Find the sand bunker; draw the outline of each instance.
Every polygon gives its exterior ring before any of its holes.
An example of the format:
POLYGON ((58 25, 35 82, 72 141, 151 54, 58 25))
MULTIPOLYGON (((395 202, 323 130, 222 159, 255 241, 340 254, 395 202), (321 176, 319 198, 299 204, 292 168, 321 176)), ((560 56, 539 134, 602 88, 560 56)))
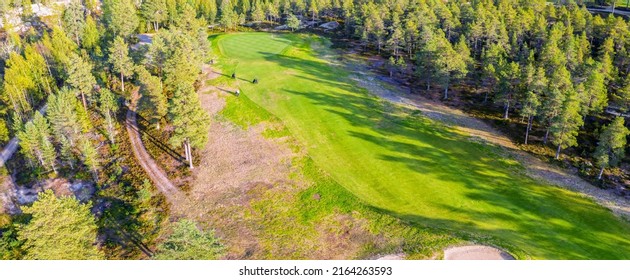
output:
POLYGON ((515 258, 506 252, 496 248, 488 246, 474 245, 469 246, 464 246, 447 248, 444 252, 444 260, 514 260, 515 258))

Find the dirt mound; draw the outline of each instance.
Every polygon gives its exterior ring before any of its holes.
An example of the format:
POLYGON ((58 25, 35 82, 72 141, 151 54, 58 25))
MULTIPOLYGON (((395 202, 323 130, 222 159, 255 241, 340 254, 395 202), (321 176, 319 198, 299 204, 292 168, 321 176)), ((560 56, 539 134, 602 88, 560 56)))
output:
POLYGON ((508 253, 499 249, 493 247, 480 245, 472 245, 468 246, 464 246, 454 247, 447 248, 444 252, 444 260, 514 260, 515 258, 508 253))

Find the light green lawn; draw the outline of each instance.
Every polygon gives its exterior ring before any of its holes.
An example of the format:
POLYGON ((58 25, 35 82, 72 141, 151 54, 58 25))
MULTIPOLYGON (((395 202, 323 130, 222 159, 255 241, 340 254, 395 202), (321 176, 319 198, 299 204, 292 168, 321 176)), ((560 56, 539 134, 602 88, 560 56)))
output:
MULTIPOLYGON (((612 215, 610 211, 572 192, 539 183, 522 175, 522 167, 512 160, 501 159, 494 147, 468 141, 467 137, 422 117, 420 112, 403 109, 381 100, 355 85, 344 70, 317 58, 319 54, 310 49, 310 43, 324 42, 321 38, 293 35, 272 35, 264 33, 241 33, 216 36, 212 38, 220 66, 227 75, 236 70, 239 80, 230 83, 241 90, 241 94, 280 119, 299 142, 304 145, 316 164, 331 175, 336 181, 367 204, 381 211, 425 227, 446 229, 481 240, 486 240, 536 259, 630 259, 630 225, 612 215), (257 86, 249 82, 256 76, 260 82, 257 86)), ((236 122, 246 127, 252 118, 238 117, 238 108, 227 107, 236 122)))

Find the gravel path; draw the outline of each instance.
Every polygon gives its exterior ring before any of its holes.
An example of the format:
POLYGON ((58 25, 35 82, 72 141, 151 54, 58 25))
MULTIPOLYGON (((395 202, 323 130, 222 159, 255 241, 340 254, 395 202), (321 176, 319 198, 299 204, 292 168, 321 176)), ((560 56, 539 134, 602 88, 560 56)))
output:
POLYGON ((159 167, 148 153, 142 142, 140 131, 137 124, 136 117, 136 111, 137 102, 139 99, 137 90, 132 93, 132 100, 126 115, 126 128, 134 155, 153 183, 167 199, 168 201, 172 202, 176 200, 181 193, 170 181, 163 170, 159 167))

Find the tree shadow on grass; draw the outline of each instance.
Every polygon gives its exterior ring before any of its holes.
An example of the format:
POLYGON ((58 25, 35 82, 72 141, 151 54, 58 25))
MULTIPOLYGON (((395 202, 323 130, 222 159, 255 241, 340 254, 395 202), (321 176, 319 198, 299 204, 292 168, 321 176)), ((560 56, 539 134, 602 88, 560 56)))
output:
POLYGON ((306 92, 294 90, 292 85, 285 85, 282 92, 298 98, 306 98, 324 111, 341 117, 354 128, 345 132, 350 136, 359 139, 367 145, 377 146, 375 158, 386 163, 401 164, 414 173, 412 178, 398 178, 404 180, 426 179, 417 181, 417 191, 410 193, 402 193, 388 185, 370 184, 371 193, 378 193, 380 205, 373 205, 378 210, 417 224, 470 234, 473 241, 483 237, 516 251, 520 250, 536 258, 565 259, 619 259, 630 258, 630 242, 626 237, 630 231, 628 224, 613 216, 610 211, 572 192, 554 187, 541 185, 519 173, 519 165, 507 161, 493 148, 487 145, 471 142, 469 138, 420 116, 416 111, 397 107, 371 96, 351 83, 343 81, 344 74, 331 68, 326 63, 281 55, 268 54, 265 59, 286 68, 301 71, 299 78, 325 84, 336 89, 325 92, 314 90, 306 92), (431 195, 431 199, 427 199, 424 195, 431 195), (387 204, 388 208, 377 208, 387 204))

